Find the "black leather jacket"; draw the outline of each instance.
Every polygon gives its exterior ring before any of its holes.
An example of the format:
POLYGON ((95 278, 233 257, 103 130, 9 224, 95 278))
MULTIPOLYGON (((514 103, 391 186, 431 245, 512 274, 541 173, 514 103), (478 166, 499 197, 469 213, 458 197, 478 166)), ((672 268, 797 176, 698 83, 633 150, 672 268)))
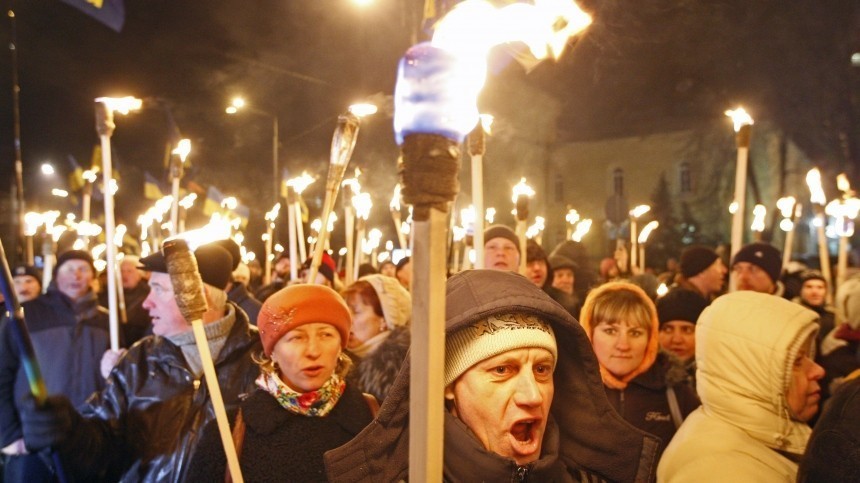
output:
MULTIPOLYGON (((160 482, 179 482, 183 480, 198 439, 199 431, 214 415, 205 381, 196 379, 188 367, 181 350, 166 339, 158 336, 150 336, 133 346, 111 373, 106 388, 89 399, 81 410, 83 419, 75 425, 72 436, 60 447, 65 469, 76 479, 85 481, 160 482)), ((228 411, 238 406, 240 398, 252 391, 260 369, 251 357, 263 351, 257 330, 249 325, 247 317, 231 303, 230 308, 236 315, 236 321, 215 363, 222 395, 228 411)))

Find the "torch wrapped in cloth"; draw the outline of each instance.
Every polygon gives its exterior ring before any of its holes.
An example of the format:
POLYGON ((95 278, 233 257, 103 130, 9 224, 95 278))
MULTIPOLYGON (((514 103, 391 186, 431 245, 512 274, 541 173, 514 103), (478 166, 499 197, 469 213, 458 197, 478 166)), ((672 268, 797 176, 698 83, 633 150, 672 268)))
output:
POLYGON ((356 143, 360 122, 359 118, 350 112, 338 117, 338 124, 332 140, 329 169, 326 184, 326 197, 324 201, 322 216, 322 228, 314 248, 314 254, 307 278, 308 283, 312 283, 316 278, 322 258, 325 242, 328 236, 328 220, 333 208, 335 200, 347 166, 356 143))
POLYGON ((184 318, 190 321, 202 364, 207 387, 209 391, 216 420, 227 460, 229 472, 233 482, 239 483, 243 481, 233 440, 216 372, 203 325, 202 318, 207 309, 202 280, 198 270, 197 261, 185 240, 179 239, 166 240, 163 247, 169 275, 174 288, 175 298, 180 311, 184 318))

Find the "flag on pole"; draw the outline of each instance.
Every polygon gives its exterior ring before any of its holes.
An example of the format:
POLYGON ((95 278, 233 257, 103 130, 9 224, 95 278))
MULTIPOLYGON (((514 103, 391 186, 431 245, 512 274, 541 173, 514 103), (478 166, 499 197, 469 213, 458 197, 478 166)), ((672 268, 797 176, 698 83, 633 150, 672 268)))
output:
POLYGON ((107 26, 116 32, 120 32, 124 26, 125 14, 124 0, 61 0, 65 3, 76 8, 107 26))
POLYGON ((247 226, 250 214, 250 210, 247 206, 237 203, 235 208, 231 209, 224 206, 224 202, 228 197, 215 187, 210 185, 207 191, 207 195, 203 207, 203 213, 208 216, 217 213, 227 214, 240 219, 240 224, 243 229, 247 226))
POLYGON ((153 200, 157 200, 163 198, 169 190, 164 187, 161 182, 148 172, 144 172, 144 195, 146 199, 153 200))

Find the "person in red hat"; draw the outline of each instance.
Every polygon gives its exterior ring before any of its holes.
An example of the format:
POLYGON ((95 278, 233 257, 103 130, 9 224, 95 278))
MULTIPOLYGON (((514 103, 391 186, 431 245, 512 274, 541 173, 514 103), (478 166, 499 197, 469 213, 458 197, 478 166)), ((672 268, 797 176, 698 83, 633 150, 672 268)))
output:
MULTIPOLYGON (((256 388, 231 417, 241 471, 246 481, 326 481, 323 453, 349 441, 372 420, 375 401, 348 383, 346 377, 352 364, 345 352, 352 324, 349 308, 340 296, 327 286, 298 283, 274 293, 264 304, 257 320, 264 353, 259 360, 261 372, 256 381, 256 388)), ((217 481, 226 475, 226 459, 217 426, 211 421, 204 429, 189 470, 188 481, 217 481)))

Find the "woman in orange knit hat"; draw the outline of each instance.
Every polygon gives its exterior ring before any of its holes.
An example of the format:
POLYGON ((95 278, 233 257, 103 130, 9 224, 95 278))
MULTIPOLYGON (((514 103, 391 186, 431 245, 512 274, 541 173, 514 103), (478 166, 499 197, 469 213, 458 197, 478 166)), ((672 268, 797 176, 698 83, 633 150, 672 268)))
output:
MULTIPOLYGON (((353 439, 372 419, 376 401, 346 383, 346 375, 352 364, 344 352, 352 324, 350 312, 342 298, 330 288, 320 285, 298 284, 281 289, 266 300, 261 309, 257 323, 264 350, 260 359, 261 373, 256 382, 257 389, 242 403, 238 416, 231 417, 234 439, 240 458, 240 467, 246 481, 280 480, 285 481, 326 481, 322 454, 353 439)), ((225 477, 226 461, 216 425, 210 424, 205 428, 189 470, 188 481, 215 481, 225 477)))
POLYGON ((654 304, 640 287, 626 282, 609 282, 589 292, 581 312, 580 322, 592 343, 608 399, 621 416, 636 427, 662 438, 659 453, 665 449, 683 419, 700 405, 694 390, 687 384, 683 363, 674 356, 659 350, 658 337, 659 322, 654 304))

